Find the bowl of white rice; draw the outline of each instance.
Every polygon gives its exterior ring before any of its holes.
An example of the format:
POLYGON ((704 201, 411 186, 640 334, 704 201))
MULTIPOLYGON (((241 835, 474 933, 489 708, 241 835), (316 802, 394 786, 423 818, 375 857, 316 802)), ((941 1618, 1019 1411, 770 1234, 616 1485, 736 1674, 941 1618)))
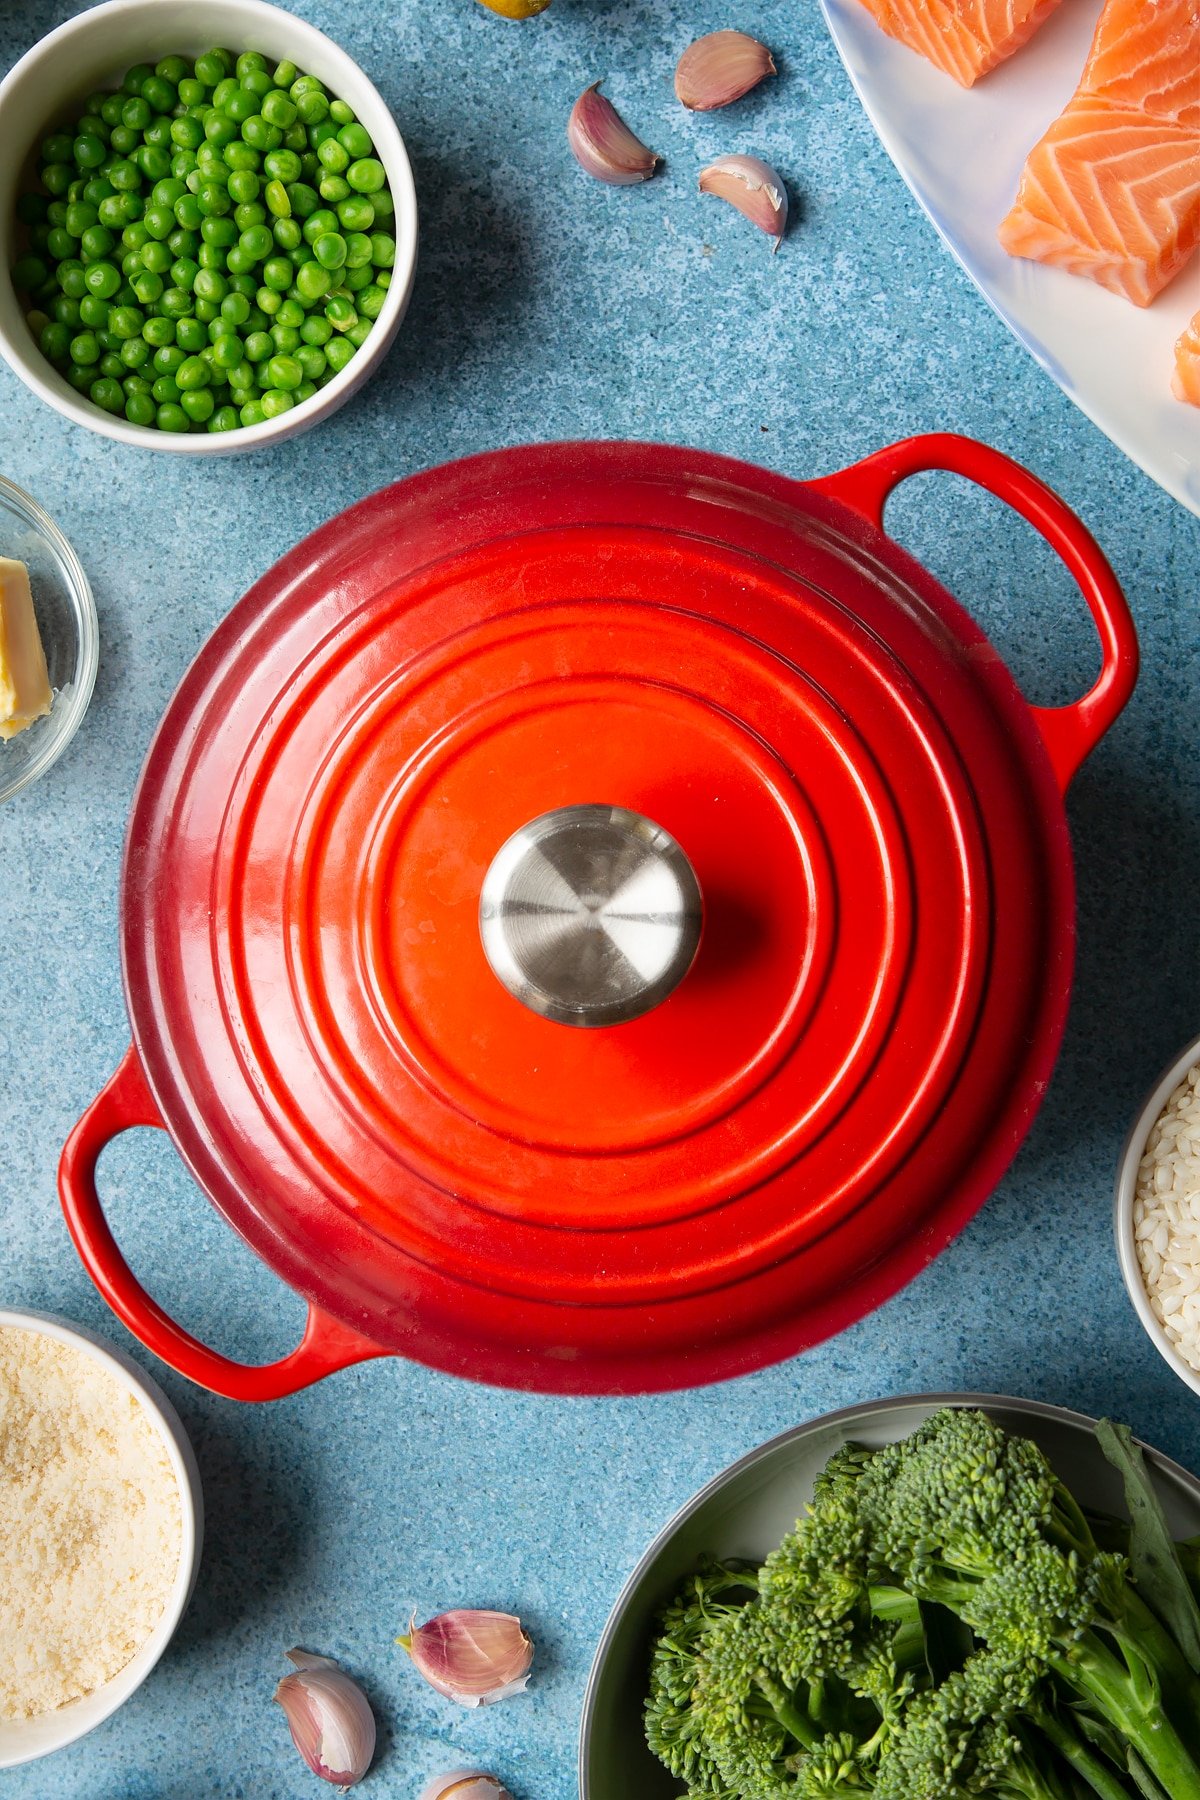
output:
POLYGON ((1200 1036, 1179 1053, 1150 1093, 1129 1135, 1118 1168, 1115 1215, 1117 1247, 1124 1280, 1139 1317, 1153 1343, 1178 1376, 1200 1396, 1200 1036))
POLYGON ((164 1652, 189 1602, 199 1564, 203 1518, 199 1473, 190 1443, 167 1396, 137 1364, 99 1337, 58 1317, 0 1308, 0 1724, 0 1770, 31 1761, 71 1744, 110 1716, 142 1684, 164 1652))

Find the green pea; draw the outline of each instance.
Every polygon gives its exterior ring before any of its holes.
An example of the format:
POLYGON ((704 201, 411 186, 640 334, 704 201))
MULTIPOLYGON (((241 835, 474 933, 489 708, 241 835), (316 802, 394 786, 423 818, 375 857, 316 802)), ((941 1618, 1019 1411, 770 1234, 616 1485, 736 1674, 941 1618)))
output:
POLYGON ((125 195, 114 195, 101 201, 98 210, 100 224, 114 231, 122 231, 127 219, 125 208, 125 195))
POLYGON ((193 257, 199 245, 198 233, 189 229, 178 227, 168 236, 167 243, 173 257, 193 257))
POLYGON ((337 133, 338 141, 351 159, 362 159, 371 155, 374 147, 369 134, 360 123, 354 122, 341 126, 337 133))
POLYGON ((385 290, 375 284, 371 284, 360 292, 356 301, 357 309, 370 321, 376 320, 383 309, 387 297, 385 290))
MULTIPOLYGON (((140 133, 150 124, 155 109, 145 96, 144 85, 142 94, 128 98, 120 108, 120 122, 133 131, 140 133)), ((152 75, 149 80, 155 80, 152 75)))
POLYGON ((297 181, 289 185, 289 196, 293 215, 306 221, 315 213, 322 210, 320 197, 317 191, 305 182, 297 181))
POLYGON ((355 114, 349 104, 339 99, 332 99, 330 105, 330 117, 339 125, 351 124, 355 122, 355 114))
POLYGON ((112 131, 110 141, 110 150, 120 157, 127 157, 137 146, 140 140, 139 135, 136 131, 122 125, 117 125, 112 131))
POLYGON ((98 223, 98 214, 96 207, 81 200, 67 204, 62 226, 71 237, 81 240, 86 230, 98 223))
POLYGON ((151 349, 144 337, 130 339, 123 343, 118 354, 125 367, 135 369, 144 367, 151 359, 151 349))
POLYGON ((79 391, 86 393, 96 378, 96 368, 92 365, 82 365, 72 361, 64 371, 65 378, 71 386, 79 391))
POLYGON ((213 110, 209 113, 204 122, 205 137, 208 144, 215 147, 219 150, 235 140, 238 135, 238 126, 228 115, 214 106, 213 110))
POLYGON ((274 418, 292 409, 295 403, 291 393, 278 387, 268 389, 263 393, 260 403, 264 418, 274 418))
POLYGON ((264 196, 268 208, 276 217, 283 218, 290 216, 291 205, 285 184, 281 181, 275 180, 268 183, 264 196))
POLYGON ((212 432, 222 432, 237 429, 240 422, 238 413, 233 406, 224 406, 217 409, 208 422, 208 429, 212 432))
POLYGON ((293 124, 297 117, 297 108, 284 92, 277 89, 270 89, 262 99, 261 116, 271 125, 283 129, 293 124))
POLYGON ((76 242, 64 226, 56 226, 49 231, 47 238, 47 250, 56 260, 74 256, 76 242))
POLYGON ((269 72, 265 69, 250 71, 242 77, 242 84, 261 102, 263 98, 273 90, 273 84, 269 72))
POLYGON ((270 289, 282 292, 292 285, 292 264, 284 257, 270 257, 263 266, 262 277, 264 285, 270 289))
POLYGON ((244 143, 258 152, 270 151, 278 147, 282 140, 282 133, 278 127, 271 124, 259 114, 253 114, 242 124, 241 133, 244 143))
POLYGON ((264 287, 260 287, 257 292, 255 298, 258 309, 269 317, 274 317, 280 309, 283 303, 283 297, 281 292, 264 287))
POLYGON ((375 221, 375 211, 373 203, 366 196, 351 194, 341 200, 336 209, 340 226, 344 232, 364 235, 369 233, 375 221))
POLYGON ((316 381, 325 371, 328 365, 323 349, 313 344, 303 343, 295 351, 295 359, 307 380, 316 381))
POLYGON ((156 349, 174 344, 177 328, 175 319, 162 315, 157 315, 148 318, 143 328, 143 338, 151 346, 156 349))
POLYGON ((291 150, 279 149, 267 153, 263 159, 263 171, 271 179, 286 183, 298 181, 301 171, 300 157, 291 150))
POLYGON ((124 408, 126 419, 134 425, 144 427, 154 425, 156 418, 157 408, 151 394, 136 393, 125 397, 124 408))
POLYGON ((204 139, 203 127, 198 120, 186 114, 172 120, 170 135, 172 141, 179 149, 194 151, 204 139))
POLYGON ((336 213, 321 207, 306 217, 303 228, 304 240, 311 245, 323 233, 336 231, 338 222, 336 213))
POLYGON ((102 299, 111 299, 121 285, 121 273, 113 263, 106 261, 98 261, 89 265, 85 271, 85 283, 90 293, 102 299))
POLYGON ((177 86, 158 72, 149 77, 142 87, 141 98, 157 115, 171 114, 177 102, 177 86))
POLYGON ((108 329, 121 340, 139 337, 145 322, 145 316, 138 308, 129 306, 117 306, 110 309, 108 329))
POLYGON ((297 349, 302 341, 298 330, 294 327, 282 325, 277 322, 270 328, 270 334, 275 351, 282 354, 289 355, 297 349))
POLYGON ((315 260, 326 270, 338 270, 345 264, 347 257, 347 241, 337 232, 326 232, 317 236, 312 243, 315 260))
POLYGON ((73 147, 72 137, 66 133, 55 133, 44 139, 40 149, 40 155, 43 162, 53 164, 65 164, 71 160, 73 147))
POLYGON ((226 261, 227 270, 235 280, 250 277, 258 260, 238 243, 228 251, 226 261))
POLYGON ((218 369, 229 370, 237 367, 244 360, 245 350, 242 340, 233 333, 226 331, 213 342, 213 360, 218 369))
POLYGON ((205 422, 211 417, 215 409, 215 402, 211 391, 203 389, 185 391, 180 398, 180 404, 191 422, 205 422))
POLYGON ((155 203, 147 208, 143 216, 142 223, 152 239, 160 241, 167 238, 176 225, 175 216, 172 207, 155 203))
POLYGON ((244 346, 246 358, 253 364, 264 362, 274 353, 275 348, 269 335, 263 331, 252 332, 246 339, 244 346))
POLYGON ((347 181, 340 175, 333 175, 326 173, 320 178, 318 190, 321 197, 330 207, 336 207, 351 197, 351 190, 347 181))
POLYGON ((207 217, 222 217, 229 213, 234 203, 226 188, 219 181, 207 180, 201 183, 196 195, 196 202, 201 216, 200 223, 207 217))
POLYGON ((228 285, 225 279, 216 269, 201 269, 194 280, 194 292, 203 300, 219 303, 225 298, 228 291, 228 285))
POLYGON ((355 307, 345 295, 335 294, 328 301, 325 308, 325 316, 336 331, 347 332, 359 321, 355 307))
POLYGON ((209 385, 210 378, 208 366, 198 354, 185 359, 176 369, 175 377, 181 392, 209 385))
POLYGON ((199 352, 206 346, 208 337, 207 328, 199 318, 185 318, 177 321, 176 334, 176 345, 178 349, 193 354, 199 352))
POLYGON ((164 375, 157 378, 153 383, 151 389, 152 396, 158 404, 173 404, 179 402, 181 391, 173 376, 164 375))
POLYGON ((193 77, 185 77, 178 83, 178 95, 180 103, 188 110, 189 116, 193 116, 192 109, 200 106, 206 101, 207 91, 204 83, 193 77))
POLYGON ((209 88, 215 88, 227 75, 229 66, 226 53, 211 51, 197 58, 195 65, 195 78, 209 88))
POLYGON ((247 427, 260 424, 264 421, 265 415, 260 404, 256 401, 251 400, 241 407, 240 416, 242 426, 247 427))
POLYGON ((284 299, 276 316, 276 323, 282 326, 293 328, 299 327, 304 321, 305 315, 303 307, 294 299, 290 297, 284 299))
POLYGON ((58 363, 68 360, 70 348, 71 334, 69 327, 65 324, 52 320, 46 324, 39 337, 39 347, 43 355, 53 362, 58 363))
POLYGON ((299 222, 291 218, 277 218, 272 227, 273 239, 282 251, 291 252, 299 249, 302 243, 302 230, 299 222))
POLYGON ((250 204, 257 201, 261 186, 259 176, 252 169, 231 171, 228 186, 229 195, 236 205, 250 204))
POLYGON ((339 280, 342 286, 352 294, 356 294, 370 285, 372 278, 372 270, 366 266, 354 269, 344 268, 339 272, 339 280))
POLYGON ((49 273, 48 266, 40 257, 29 255, 21 258, 14 264, 11 272, 14 285, 17 289, 29 293, 38 288, 47 280, 49 273))
POLYGON ((155 422, 160 430, 176 432, 187 432, 190 428, 190 421, 187 414, 179 404, 170 402, 158 405, 155 422))
POLYGON ((249 298, 239 291, 233 291, 226 294, 220 305, 221 318, 235 328, 245 323, 249 315, 251 307, 249 298))
POLYGON ((192 303, 189 291, 172 285, 165 290, 158 304, 165 316, 178 320, 190 312, 192 303))
POLYGON ((222 110, 229 119, 240 127, 248 118, 258 115, 259 105, 258 97, 246 88, 240 86, 222 102, 222 110))
POLYGON ((333 334, 332 328, 327 319, 320 315, 315 315, 306 318, 300 329, 301 338, 305 344, 321 348, 328 343, 333 334))
POLYGON ((175 201, 173 209, 175 219, 179 227, 186 230, 198 230, 204 216, 197 197, 189 192, 182 195, 175 201))
POLYGON ((115 247, 116 241, 113 232, 103 225, 95 224, 83 232, 80 242, 84 262, 94 262, 109 257, 115 247))
POLYGON ((161 275, 169 269, 173 259, 169 245, 152 237, 141 249, 140 254, 143 266, 150 272, 161 275))
POLYGON ((304 378, 304 371, 297 358, 289 354, 275 354, 266 363, 266 371, 271 388, 289 391, 299 386, 304 378))
POLYGON ((359 321, 346 335, 347 341, 357 348, 362 346, 371 330, 372 321, 361 317, 359 321))
POLYGON ((262 261, 270 256, 274 248, 274 242, 271 231, 264 224, 252 224, 242 231, 238 244, 255 262, 262 261))
POLYGON ((110 310, 108 301, 103 297, 89 293, 84 294, 79 303, 80 317, 82 325, 98 332, 106 328, 110 310))
POLYGON ((205 243, 216 248, 227 249, 237 242, 239 235, 235 221, 227 217, 206 217, 201 226, 201 234, 205 243))
POLYGON ((125 398, 120 382, 112 377, 101 377, 92 384, 89 390, 89 395, 93 402, 104 410, 111 413, 124 412, 125 398))
POLYGON ((322 92, 307 92, 297 97, 293 92, 299 118, 309 128, 320 124, 328 119, 330 107, 328 99, 322 92))
POLYGON ((169 175, 171 164, 171 157, 165 149, 147 143, 140 151, 133 152, 131 158, 136 164, 145 179, 153 181, 169 175))
POLYGON ((339 174, 350 166, 351 162, 350 156, 335 134, 323 138, 317 150, 318 159, 325 170, 333 174, 339 174))
POLYGON ((69 346, 70 356, 75 364, 85 366, 97 363, 100 358, 101 350, 97 339, 93 331, 85 331, 74 337, 69 346))
POLYGON ((82 168, 97 168, 104 162, 107 153, 104 141, 92 132, 82 134, 74 141, 73 152, 75 163, 82 168))
POLYGON ((186 353, 182 348, 174 344, 159 346, 155 353, 151 363, 157 376, 172 376, 187 358, 186 353))
POLYGON ((179 258, 171 265, 170 276, 172 286, 191 292, 199 269, 198 264, 187 258, 179 258))
POLYGON ((357 347, 344 337, 333 337, 325 348, 327 361, 331 369, 336 373, 340 372, 352 358, 357 347))
POLYGON ((386 172, 383 165, 376 158, 368 157, 351 163, 346 172, 346 178, 350 185, 357 193, 373 195, 384 187, 386 180, 386 172))
POLYGON ((240 204, 235 210, 234 217, 239 233, 254 226, 265 224, 268 218, 266 207, 257 201, 240 204))
POLYGON ((43 168, 41 175, 42 183, 50 193, 55 195, 65 193, 71 181, 71 172, 65 163, 55 163, 43 168))
POLYGON ((154 72, 149 64, 135 64, 128 69, 122 83, 122 90, 126 95, 135 96, 141 93, 145 82, 151 77, 154 72))

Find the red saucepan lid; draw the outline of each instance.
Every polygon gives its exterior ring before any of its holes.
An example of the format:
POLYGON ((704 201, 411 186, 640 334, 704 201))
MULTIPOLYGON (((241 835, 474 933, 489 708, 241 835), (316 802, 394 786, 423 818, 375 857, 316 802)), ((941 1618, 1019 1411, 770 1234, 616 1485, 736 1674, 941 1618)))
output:
POLYGON ((183 1373, 237 1398, 267 1398, 382 1350, 497 1383, 571 1392, 639 1391, 733 1375, 802 1348, 859 1316, 932 1259, 984 1199, 1016 1149, 1044 1091, 1063 1025, 1072 961, 1073 889, 1061 789, 1132 690, 1137 646, 1124 600, 1094 541, 1047 488, 994 451, 946 436, 907 441, 840 475, 803 485, 705 453, 620 444, 546 446, 487 455, 398 483, 321 528, 256 584, 203 649, 166 712, 134 801, 123 876, 123 949, 134 1048, 67 1144, 60 1180, 70 1226, 91 1273, 131 1330, 183 1373), (934 466, 959 471, 1008 499, 1048 537, 1079 581, 1103 640, 1101 679, 1077 706, 1030 709, 992 648, 956 603, 880 530, 885 495, 907 474, 934 466), (110 1238, 94 1189, 98 1150, 117 1130, 162 1123, 215 1206, 312 1307, 304 1345, 269 1369, 242 1369, 192 1340, 143 1294, 110 1238))

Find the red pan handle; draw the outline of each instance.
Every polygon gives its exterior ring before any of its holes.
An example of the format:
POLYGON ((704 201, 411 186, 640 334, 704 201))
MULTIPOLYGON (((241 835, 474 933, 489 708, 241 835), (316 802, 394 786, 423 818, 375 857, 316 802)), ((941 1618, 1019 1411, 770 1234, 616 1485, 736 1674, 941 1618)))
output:
POLYGON ((164 1127, 135 1051, 131 1046, 108 1082, 75 1126, 64 1148, 59 1167, 59 1194, 70 1233, 89 1274, 111 1307, 139 1341, 179 1373, 217 1394, 238 1401, 266 1401, 292 1394, 338 1370, 387 1352, 311 1303, 302 1342, 291 1354, 269 1365, 243 1365, 208 1348, 172 1320, 142 1288, 125 1261, 106 1220, 96 1188, 96 1165, 103 1148, 120 1133, 134 1126, 164 1127))
POLYGON ((1139 657, 1136 632, 1126 599, 1103 552, 1081 521, 1049 487, 1019 464, 994 449, 959 434, 937 433, 910 438, 884 449, 841 472, 807 484, 853 510, 882 531, 885 500, 903 480, 914 474, 938 470, 962 475, 1006 502, 1036 528, 1062 559, 1084 595, 1100 638, 1103 664, 1095 684, 1079 701, 1062 707, 1030 709, 1045 744, 1059 788, 1064 791, 1077 770, 1128 701, 1137 679, 1139 657))

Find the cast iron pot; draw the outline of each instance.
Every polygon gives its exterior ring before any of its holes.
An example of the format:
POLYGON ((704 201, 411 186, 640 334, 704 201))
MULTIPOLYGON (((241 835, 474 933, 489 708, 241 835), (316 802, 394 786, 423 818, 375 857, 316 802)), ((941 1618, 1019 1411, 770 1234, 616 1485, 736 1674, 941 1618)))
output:
POLYGON ((1128 609, 1104 557, 1084 527, 1041 482, 993 449, 942 434, 902 442, 837 475, 804 484, 703 452, 621 443, 542 446, 488 454, 399 482, 321 528, 256 584, 204 646, 165 713, 135 794, 122 874, 122 949, 133 1046, 66 1144, 59 1181, 69 1227, 93 1279, 135 1336, 179 1371, 231 1398, 271 1399, 365 1357, 392 1352, 500 1385, 585 1394, 661 1389, 736 1375, 807 1347, 873 1308, 939 1253, 994 1188, 1046 1090, 1065 1019, 1073 956, 1073 875, 1062 792, 1132 691, 1138 653, 1128 609), (909 474, 952 469, 1002 496, 1045 536, 1075 576, 1101 636, 1102 672, 1081 701, 1049 711, 1026 704, 999 656, 953 598, 881 530, 885 498, 909 474), (114 1134, 139 1123, 163 1126, 214 1206, 311 1307, 303 1343, 279 1363, 250 1369, 214 1353, 171 1321, 134 1279, 110 1235, 95 1188, 96 1158, 114 1134))

